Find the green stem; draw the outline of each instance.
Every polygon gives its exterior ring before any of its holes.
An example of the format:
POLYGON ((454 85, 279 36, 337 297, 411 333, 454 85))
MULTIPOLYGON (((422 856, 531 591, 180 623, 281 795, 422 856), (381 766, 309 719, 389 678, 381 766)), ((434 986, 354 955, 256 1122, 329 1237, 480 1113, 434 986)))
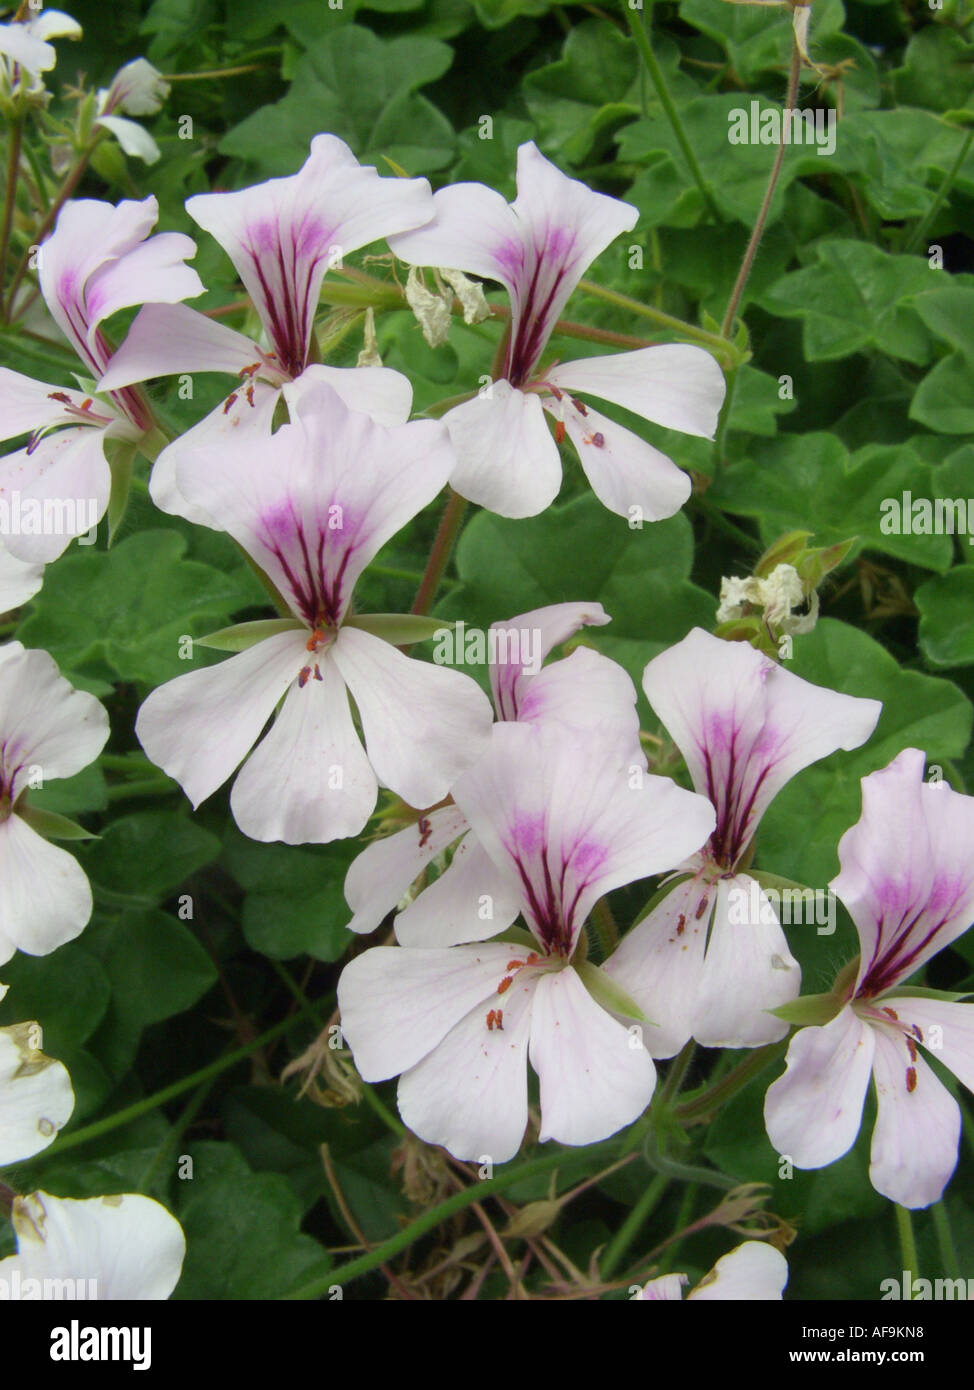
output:
POLYGON ((663 1197, 670 1181, 667 1175, 657 1174, 648 1185, 611 1241, 601 1262, 600 1274, 604 1283, 611 1277, 644 1225, 663 1197))
POLYGON ((726 372, 726 392, 720 413, 712 451, 712 478, 717 479, 724 460, 726 441, 739 371, 738 366, 733 366, 726 372))
POLYGON ((690 1039, 675 1058, 671 1064, 663 1085, 658 1095, 658 1105, 662 1107, 668 1105, 678 1094, 695 1055, 696 1045, 694 1040, 690 1039))
POLYGON ((288 1016, 251 1041, 224 1054, 206 1066, 157 1092, 113 1114, 60 1137, 40 1157, 46 1159, 78 1146, 142 1117, 179 1096, 216 1077, 293 1027, 295 1020, 288 1016))
POLYGON ((723 220, 704 177, 681 120, 666 86, 665 78, 654 53, 648 32, 650 0, 647 0, 645 23, 641 22, 638 12, 631 9, 626 0, 622 0, 622 7, 633 37, 656 91, 657 95, 683 154, 691 174, 711 215, 719 222, 723 220))
POLYGON ((363 1098, 369 1106, 391 1132, 401 1139, 409 1133, 406 1127, 389 1109, 369 1085, 365 1084, 362 1091, 363 1098))
POLYGON ((2 229, 0 229, 0 318, 6 320, 7 316, 3 291, 3 285, 6 275, 6 265, 16 201, 16 192, 19 175, 23 128, 23 119, 14 120, 9 129, 8 163, 2 229))
POLYGON ((410 612, 419 615, 428 614, 433 605, 440 582, 448 562, 461 527, 468 502, 450 488, 448 499, 430 552, 425 571, 410 612))
POLYGON ((923 216, 902 248, 904 254, 912 252, 921 241, 946 200, 974 140, 974 126, 967 133, 955 160, 942 182, 927 213, 923 216))
POLYGON ((479 1203, 517 1183, 552 1171, 569 1163, 572 1155, 560 1152, 532 1160, 518 1166, 509 1167, 495 1177, 472 1183, 419 1216, 401 1231, 370 1250, 286 1296, 288 1300, 308 1300, 318 1298, 333 1286, 342 1286, 386 1263, 425 1234, 474 1203, 479 1203))
MULTIPOLYGON (((763 232, 777 183, 785 152, 785 143, 782 137, 779 142, 765 194, 734 285, 722 326, 722 334, 728 338, 732 333, 738 306, 750 275, 763 232)), ((793 40, 788 87, 784 109, 792 109, 796 106, 802 59, 797 40, 793 40)))
POLYGON ((894 1203, 898 1234, 902 1258, 903 1270, 911 1275, 911 1282, 916 1283, 919 1277, 917 1252, 910 1210, 894 1203))
POLYGON ((770 1064, 782 1055, 787 1045, 787 1038, 780 1042, 771 1044, 755 1049, 725 1077, 697 1096, 677 1107, 675 1111, 676 1118, 682 1123, 704 1118, 729 1100, 770 1064))
POLYGON ((172 1156, 186 1129, 202 1107, 214 1085, 216 1078, 210 1077, 200 1085, 192 1096, 172 1128, 163 1140, 155 1154, 143 1172, 137 1190, 141 1193, 146 1193, 156 1172, 172 1156))
POLYGON ((724 357, 728 363, 737 362, 740 358, 739 350, 727 338, 700 328, 621 292, 602 286, 583 278, 578 287, 583 292, 602 299, 628 311, 649 319, 678 336, 693 341, 724 357))
POLYGON ((961 1277, 958 1259, 945 1202, 941 1200, 931 1207, 937 1240, 942 1262, 947 1277, 954 1279, 961 1277))

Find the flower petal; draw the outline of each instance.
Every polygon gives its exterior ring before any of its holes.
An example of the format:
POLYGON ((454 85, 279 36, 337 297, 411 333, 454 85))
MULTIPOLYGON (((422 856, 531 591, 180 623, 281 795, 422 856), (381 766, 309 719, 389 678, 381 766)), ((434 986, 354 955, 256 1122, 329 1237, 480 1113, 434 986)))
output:
POLYGON ((568 393, 589 394, 619 406, 665 428, 709 439, 713 438, 726 391, 724 375, 714 357, 702 348, 684 344, 665 344, 613 355, 598 356, 561 364, 545 372, 545 380, 568 393))
POLYGON ((632 765, 646 767, 639 739, 639 720, 636 708, 636 691, 628 674, 618 663, 586 647, 579 647, 568 656, 545 667, 535 676, 523 677, 519 685, 518 721, 528 723, 557 721, 568 727, 579 731, 612 729, 615 733, 621 754, 632 765), (607 720, 607 711, 611 711, 611 722, 607 720))
POLYGON ((62 1064, 45 1056, 35 1040, 41 1034, 38 1024, 22 1023, 0 1029, 0 1168, 26 1160, 48 1147, 71 1116, 75 1100, 68 1072, 62 1064))
POLYGON ((179 1281, 186 1245, 181 1226, 159 1202, 136 1193, 76 1200, 53 1197, 42 1190, 15 1200, 12 1219, 18 1240, 18 1254, 0 1263, 0 1275, 8 1279, 16 1266, 22 1279, 94 1281, 95 1288, 75 1283, 84 1290, 78 1297, 96 1298, 100 1301, 158 1301, 167 1299, 179 1281))
POLYGON ((388 237, 389 246, 396 256, 408 264, 461 270, 502 283, 509 291, 513 291, 512 259, 519 245, 520 230, 516 216, 501 194, 486 186, 475 182, 462 182, 442 188, 433 197, 433 214, 430 220, 414 229, 388 237))
POLYGON ((285 383, 283 393, 292 415, 315 409, 315 387, 322 382, 335 391, 349 409, 363 412, 379 425, 389 428, 407 424, 412 408, 412 387, 408 378, 402 373, 386 367, 340 368, 313 363, 291 382, 285 383))
POLYGON ((784 1255, 774 1247, 762 1241, 746 1241, 718 1260, 712 1270, 688 1295, 688 1300, 705 1301, 780 1301, 788 1278, 788 1266, 784 1255))
POLYGON ((707 917, 695 915, 706 888, 696 877, 676 885, 648 916, 631 929, 602 967, 640 1007, 651 1023, 642 1025, 645 1046, 652 1057, 662 1058, 674 1056, 693 1035, 700 1018, 699 1000, 707 933, 707 917))
POLYGON ((110 391, 155 377, 211 371, 239 373, 261 359, 260 350, 252 340, 185 304, 151 303, 140 309, 120 347, 116 350, 98 384, 99 390, 110 391))
POLYGON ((583 469, 597 497, 610 510, 619 515, 654 521, 668 518, 678 512, 691 495, 690 477, 665 455, 632 432, 588 407, 581 413, 575 404, 564 400, 557 406, 550 397, 545 405, 552 415, 563 419, 568 434, 576 448, 583 469))
POLYGON ((787 1035, 788 1025, 766 1011, 796 999, 801 986, 801 970, 791 952, 772 903, 754 879, 743 873, 718 880, 705 960, 699 988, 694 1036, 705 1047, 753 1047, 776 1041, 787 1035))
POLYGON ((779 790, 799 771, 836 750, 857 748, 869 737, 881 712, 880 702, 848 696, 809 683, 778 666, 746 643, 724 641, 696 628, 685 639, 653 659, 644 670, 643 683, 649 701, 685 757, 695 788, 710 798, 717 811, 717 828, 710 848, 717 863, 732 867, 748 844, 763 813, 779 790))
POLYGON ((0 611, 5 613, 19 607, 36 594, 43 585, 44 566, 37 564, 23 561, 16 557, 0 542, 0 611))
POLYGON ((49 653, 39 650, 26 650, 17 642, 4 646, 4 659, 0 665, 0 709, 2 713, 0 764, 3 780, 13 801, 32 782, 31 770, 40 774, 45 782, 74 775, 96 759, 110 736, 107 712, 94 696, 74 688, 60 673, 49 653))
POLYGON ((612 621, 600 603, 574 603, 551 604, 511 618, 507 623, 493 623, 490 630, 498 633, 498 659, 490 663, 491 688, 498 719, 517 719, 519 715, 519 695, 530 689, 530 678, 538 675, 543 662, 553 649, 566 641, 584 626, 603 626, 612 621), (526 659, 524 634, 530 634, 531 660, 526 659), (513 634, 502 647, 505 635, 513 634), (525 669, 529 664, 534 666, 534 671, 525 669), (500 659, 500 650, 504 650, 504 660, 500 659))
POLYGON ((323 843, 358 834, 364 827, 377 799, 377 780, 352 722, 345 685, 334 661, 326 658, 316 664, 317 675, 307 678, 303 687, 293 683, 270 731, 245 763, 232 788, 230 806, 238 827, 249 837, 263 841, 282 841, 288 844, 323 843))
MULTIPOLYGON (((484 1163, 503 1163, 517 1154, 527 1125, 527 1054, 536 979, 517 979, 501 1000, 487 999, 468 1013, 423 1060, 403 1073, 398 1088, 398 1106, 404 1122, 425 1142, 441 1145, 459 1159, 484 1163), (488 1004, 502 1004, 502 1026, 487 1027, 488 1004)), ((480 950, 460 947, 452 951, 480 950)))
POLYGON ((0 439, 11 439, 28 432, 70 420, 65 409, 67 402, 80 410, 86 397, 82 392, 69 390, 40 381, 0 366, 0 439))
POLYGON ((469 832, 458 844, 449 867, 410 904, 395 920, 396 937, 402 945, 411 947, 430 947, 455 945, 488 939, 511 927, 521 911, 520 897, 509 882, 499 874, 473 833, 469 832))
POLYGON ((519 518, 536 515, 545 510, 558 494, 563 476, 559 452, 546 424, 540 397, 515 389, 500 379, 472 400, 454 408, 443 417, 456 453, 456 464, 450 479, 452 487, 462 496, 504 517, 519 518))
POLYGON ((466 821, 456 806, 447 806, 431 812, 417 823, 392 834, 375 840, 358 855, 349 867, 344 884, 345 897, 354 915, 347 928, 358 933, 368 933, 376 930, 387 915, 395 909, 411 885, 430 862, 467 830, 466 821))
POLYGON ((669 1274, 661 1276, 648 1282, 639 1293, 633 1296, 633 1301, 682 1301, 684 1288, 689 1282, 686 1274, 669 1274))
POLYGON ((358 706, 368 755, 381 781, 415 807, 432 806, 445 796, 458 776, 486 746, 491 726, 490 703, 474 680, 464 674, 409 657, 374 635, 344 626, 333 645, 334 658, 358 706))
POLYGON ((307 656, 304 633, 297 630, 275 635, 218 664, 179 677, 154 690, 141 707, 136 723, 136 735, 150 759, 181 784, 195 808, 225 782, 253 745, 286 689, 294 682, 307 656))
POLYGON ((2 516, 4 544, 13 555, 27 563, 45 564, 54 560, 65 550, 75 536, 86 534, 104 516, 110 493, 111 475, 104 453, 105 429, 77 425, 42 437, 34 450, 22 449, 0 459, 0 500, 6 503, 2 516))
POLYGON ((656 1082, 655 1066, 643 1046, 630 1035, 629 1030, 598 1005, 588 993, 576 972, 571 967, 538 978, 531 1017, 530 1060, 540 1079, 541 1117, 540 1140, 552 1139, 570 1145, 582 1145, 602 1140, 636 1119, 650 1101, 656 1082))
POLYGON ((309 157, 297 175, 273 179, 236 192, 195 195, 186 201, 188 215, 218 240, 230 257, 271 338, 282 368, 293 376, 304 368, 312 324, 326 268, 344 255, 381 238, 422 225, 434 213, 430 187, 426 179, 381 178, 373 167, 360 165, 347 145, 335 136, 324 133, 313 138, 309 157))
POLYGON ((495 994, 511 952, 511 945, 491 944, 434 950, 393 947, 373 947, 346 964, 337 986, 342 1032, 353 1052, 358 1070, 366 1081, 382 1081, 407 1070, 436 1048, 459 1021, 495 994))
POLYGON ((834 1162, 851 1148, 859 1132, 864 1102, 876 1049, 876 1030, 860 1018, 847 1006, 828 1025, 801 1028, 791 1040, 786 1059, 786 1072, 768 1089, 764 1110, 767 1132, 774 1147, 800 1168, 819 1168, 834 1162))
POLYGON ((18 814, 13 814, 0 824, 0 963, 9 959, 17 949, 29 955, 43 956, 78 936, 89 920, 92 909, 92 896, 88 879, 75 858, 64 850, 46 841, 25 823, 18 814))
POLYGON ((870 1154, 870 1180, 877 1191, 890 1200, 910 1209, 923 1208, 939 1200, 956 1166, 961 1124, 960 1107, 921 1056, 912 1057, 903 1040, 882 1027, 874 1029, 876 1040, 873 1068, 878 1107, 870 1154))
POLYGON ((927 960, 967 930, 974 917, 974 798, 953 791, 945 783, 923 783, 924 754, 916 749, 906 749, 884 769, 861 779, 863 808, 859 821, 843 835, 838 848, 841 870, 830 886, 849 910, 861 939, 861 958, 856 992, 868 995, 883 993, 913 973, 927 960))
POLYGON ((923 998, 904 993, 884 996, 878 1003, 879 1008, 893 1007, 902 1023, 919 1031, 916 1035, 917 1041, 942 1062, 969 1090, 974 1091, 974 1004, 923 998))

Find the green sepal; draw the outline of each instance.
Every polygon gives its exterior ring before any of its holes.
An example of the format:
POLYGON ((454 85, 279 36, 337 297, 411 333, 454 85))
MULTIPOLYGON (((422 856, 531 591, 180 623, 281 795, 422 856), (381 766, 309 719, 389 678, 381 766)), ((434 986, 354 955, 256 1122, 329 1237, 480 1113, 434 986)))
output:
POLYGON ((924 987, 908 985, 892 989, 888 995, 881 996, 871 1001, 878 1007, 882 1007, 884 999, 895 997, 902 999, 910 997, 946 1002, 960 1002, 972 997, 972 992, 953 992, 924 987), (901 987, 903 992, 899 993, 901 987))
POLYGON ((787 1023, 799 1026, 818 1026, 826 1024, 836 1017, 844 1006, 845 1001, 832 992, 802 996, 790 1002, 776 1008, 765 1011, 787 1023))
POLYGON ((251 621, 221 629, 205 636, 192 639, 199 645, 216 650, 235 652, 241 652, 248 649, 260 641, 286 631, 298 631, 306 628, 306 624, 295 618, 280 618, 251 621))
POLYGON ((456 623, 438 618, 415 614, 366 614, 352 616, 346 619, 344 625, 366 632, 396 646, 409 644, 430 639, 446 630, 454 630, 456 623))
POLYGON ((583 984, 596 1003, 611 1013, 636 1020, 648 1024, 653 1023, 643 1012, 635 1001, 610 977, 601 968, 587 960, 574 966, 583 984))
POLYGON ((100 839, 98 835, 89 831, 74 821, 60 814, 27 804, 18 808, 16 812, 29 827, 46 839, 74 841, 100 839))
POLYGON ((111 478, 110 493, 107 510, 108 535, 109 548, 124 518, 130 494, 134 460, 138 444, 126 441, 112 453, 108 460, 111 478))

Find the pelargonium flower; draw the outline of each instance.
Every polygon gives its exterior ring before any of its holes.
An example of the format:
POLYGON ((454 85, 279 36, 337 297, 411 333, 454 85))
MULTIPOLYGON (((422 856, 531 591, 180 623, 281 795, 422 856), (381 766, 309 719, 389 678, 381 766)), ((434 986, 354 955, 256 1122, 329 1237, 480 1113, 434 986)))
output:
POLYGON ((312 362, 313 324, 324 273, 345 255, 389 235, 421 225, 433 215, 432 195, 427 179, 382 178, 372 166, 361 166, 347 145, 335 136, 322 134, 312 139, 310 156, 298 173, 234 192, 196 195, 186 201, 187 212, 224 247, 254 304, 268 341, 263 345, 185 306, 149 304, 137 315, 128 336, 101 383, 103 389, 115 389, 158 375, 211 371, 232 373, 239 382, 224 404, 159 453, 149 488, 160 509, 212 525, 205 517, 189 513, 176 485, 176 471, 205 466, 203 447, 232 438, 241 423, 260 435, 270 435, 273 412, 284 383, 296 381, 312 362))
POLYGON ((874 1082, 878 1108, 871 1149, 870 1180, 878 1192, 905 1207, 921 1208, 939 1200, 956 1164, 961 1121, 959 1106, 917 1050, 926 1049, 970 1089, 974 1089, 974 1006, 934 995, 906 982, 924 964, 968 929, 974 919, 974 798, 923 780, 924 753, 909 747, 884 769, 862 779, 862 815, 839 842, 840 872, 830 886, 847 907, 859 934, 861 952, 855 977, 837 991, 835 1016, 823 1025, 800 1028, 789 1044, 786 1073, 768 1089, 764 1115, 771 1142, 800 1168, 821 1168, 849 1151, 858 1134, 870 1078, 874 1082))
POLYGON ((556 418, 555 440, 570 436, 593 490, 607 508, 624 516, 637 506, 646 519, 656 520, 675 514, 691 494, 690 478, 661 452, 579 399, 589 396, 615 404, 663 427, 712 438, 725 392, 724 374, 705 350, 689 345, 664 345, 544 367, 538 366, 556 321, 588 266, 618 235, 635 227, 639 212, 631 205, 594 192, 561 172, 529 141, 518 148, 517 199, 509 205, 499 193, 478 183, 459 183, 434 195, 435 217, 421 228, 389 238, 394 253, 408 263, 462 270, 502 283, 511 296, 510 333, 500 377, 475 398, 444 415, 459 459, 451 484, 461 495, 503 516, 524 517, 542 512, 558 494, 562 474, 558 448, 544 421, 545 409, 556 418))
MULTIPOLYGON (((105 452, 106 441, 137 442, 153 426, 140 395, 130 388, 110 391, 107 398, 44 383, 0 367, 0 434, 4 440, 32 431, 28 446, 0 459, 1 531, 9 551, 26 562, 45 563, 59 556, 74 535, 84 534, 105 513, 110 493, 111 475, 105 452), (29 508, 42 514, 40 528, 15 525, 11 519, 29 508)), ((71 201, 61 210, 54 233, 40 248, 38 266, 41 292, 52 317, 77 352, 86 372, 99 379, 113 357, 100 325, 117 310, 151 300, 171 302, 202 293, 202 282, 184 260, 196 254, 193 240, 177 232, 148 236, 159 215, 155 197, 138 202, 124 201, 117 206, 94 200, 71 201)))
POLYGON ((823 689, 793 675, 745 643, 726 642, 696 628, 684 640, 659 655, 645 668, 643 685, 651 705, 683 755, 695 789, 710 799, 716 811, 716 829, 706 847, 680 868, 691 877, 676 884, 657 907, 625 937, 604 968, 608 974, 625 978, 627 988, 656 1026, 646 1028, 646 1045, 654 1056, 673 1056, 691 1036, 706 1046, 755 1046, 784 1037, 788 1025, 766 1012, 795 998, 800 986, 800 968, 791 953, 772 904, 753 877, 739 867, 765 810, 784 785, 801 770, 838 749, 855 749, 871 735, 881 711, 881 703, 823 689), (736 901, 761 903, 756 921, 736 924, 730 909, 736 901))
MULTIPOLYGON (((713 1268, 687 1295, 687 1301, 780 1301, 788 1277, 787 1262, 783 1254, 774 1247, 760 1241, 746 1241, 718 1260, 713 1268)), ((631 1301, 682 1301, 684 1288, 689 1282, 686 1274, 668 1274, 649 1281, 631 1301)))
POLYGON ((17 1238, 17 1253, 0 1261, 0 1277, 8 1287, 17 1286, 20 1298, 64 1297, 64 1280, 73 1280, 78 1298, 101 1301, 160 1301, 168 1298, 178 1282, 187 1245, 180 1224, 159 1202, 139 1194, 120 1194, 76 1200, 55 1197, 41 1190, 14 1200, 11 1219, 17 1238))
POLYGON ((456 782, 452 794, 491 862, 485 893, 500 879, 517 899, 531 936, 444 948, 376 947, 347 964, 337 987, 342 1029, 362 1077, 373 1082, 399 1075, 398 1104, 403 1120, 422 1140, 444 1146, 458 1158, 503 1161, 517 1153, 528 1119, 527 1059, 540 1077, 541 1138, 577 1145, 598 1141, 633 1121, 649 1102, 655 1083, 654 1063, 621 1019, 633 1017, 623 980, 611 983, 576 950, 588 913, 605 893, 675 864, 703 843, 715 824, 713 809, 704 799, 662 778, 632 775, 613 730, 573 734, 562 726, 508 722, 495 727, 486 754, 456 782))
MULTIPOLYGON (((374 841, 352 862, 345 880, 345 896, 354 914, 348 928, 361 934, 375 930, 431 862, 453 847, 451 864, 395 918, 396 936, 402 945, 445 946, 486 939, 509 928, 522 909, 518 893, 505 893, 503 881, 492 894, 488 914, 481 900, 486 879, 492 876, 489 861, 459 806, 454 802, 421 812, 402 830, 374 841)), ((552 650, 586 625, 601 626, 611 621, 600 603, 561 603, 528 612, 491 627, 498 659, 489 663, 490 682, 497 719, 535 723, 556 720, 570 729, 594 728, 611 721, 623 741, 632 749, 632 762, 645 769, 645 758, 639 746, 635 688, 622 667, 584 646, 546 667, 540 665, 552 650), (532 662, 525 661, 524 639, 532 644, 532 662), (518 634, 515 652, 511 634, 518 634)))
POLYGON ((379 781, 419 807, 440 800, 487 739, 491 719, 488 699, 469 676, 408 657, 368 629, 368 619, 349 615, 354 583, 381 547, 442 490, 454 461, 447 434, 438 422, 420 421, 386 430, 363 412, 349 410, 327 384, 320 382, 292 404, 292 421, 264 442, 245 435, 236 448, 210 449, 203 470, 185 469, 177 479, 182 493, 220 522, 278 588, 294 618, 272 625, 273 633, 224 662, 179 677, 153 692, 140 710, 135 731, 149 757, 180 782, 195 807, 227 780, 256 741, 283 696, 276 722, 236 776, 229 803, 239 828, 254 839, 320 843, 359 833, 375 806, 379 781), (358 707, 367 754, 351 720, 349 692, 358 707))
POLYGON ((97 115, 94 123, 110 130, 125 153, 152 164, 160 158, 160 152, 153 137, 137 122, 126 118, 130 115, 149 115, 158 113, 171 88, 156 68, 141 56, 124 65, 115 75, 109 87, 97 93, 97 115))
POLYGON ((16 640, 0 648, 0 964, 10 958, 18 948, 30 955, 44 955, 79 935, 92 911, 92 896, 87 877, 74 857, 42 837, 30 824, 34 812, 27 802, 28 788, 74 775, 98 757, 110 733, 106 711, 92 695, 73 689, 46 651, 26 650, 16 640))
MULTIPOLYGON (((40 1046, 40 1029, 36 1023, 26 1022, 0 1028, 0 1167, 23 1161, 46 1148, 71 1116, 75 1099, 68 1072, 61 1063, 45 1055, 40 1046)), ((4 998, 8 988, 0 982, 0 1001, 4 998)))
POLYGON ((41 12, 28 8, 24 17, 20 18, 21 6, 11 23, 0 24, 0 98, 16 92, 43 93, 43 81, 41 74, 55 68, 57 56, 56 49, 48 40, 61 37, 81 38, 82 28, 71 16, 57 10, 45 10, 41 12))

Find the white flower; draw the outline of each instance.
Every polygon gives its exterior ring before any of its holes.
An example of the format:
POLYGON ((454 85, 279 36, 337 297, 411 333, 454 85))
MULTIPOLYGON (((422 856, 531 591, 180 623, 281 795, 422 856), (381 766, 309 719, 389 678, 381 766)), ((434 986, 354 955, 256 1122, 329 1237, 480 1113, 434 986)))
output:
POLYGON ((18 1253, 0 1261, 0 1279, 18 1287, 20 1298, 64 1298, 63 1280, 73 1280, 77 1290, 83 1281, 85 1289, 76 1296, 100 1301, 167 1300, 180 1278, 186 1243, 180 1225, 159 1202, 138 1194, 111 1195, 80 1200, 55 1198, 42 1190, 14 1200, 11 1217, 18 1243, 18 1253))
POLYGON ((99 755, 110 733, 106 711, 93 696, 76 690, 59 673, 54 661, 46 652, 26 649, 17 641, 0 648, 0 963, 9 959, 18 948, 31 955, 44 955, 81 933, 91 914, 92 896, 88 880, 75 858, 30 828, 29 786, 74 775, 99 755))
MULTIPOLYGON (((0 1028, 0 1168, 28 1159, 48 1146, 70 1117, 74 1107, 74 1095, 67 1071, 61 1063, 46 1056, 40 1048, 41 1030, 36 1022, 26 1022, 0 1028)), ((0 1000, 7 993, 7 987, 0 983, 0 1000)))

